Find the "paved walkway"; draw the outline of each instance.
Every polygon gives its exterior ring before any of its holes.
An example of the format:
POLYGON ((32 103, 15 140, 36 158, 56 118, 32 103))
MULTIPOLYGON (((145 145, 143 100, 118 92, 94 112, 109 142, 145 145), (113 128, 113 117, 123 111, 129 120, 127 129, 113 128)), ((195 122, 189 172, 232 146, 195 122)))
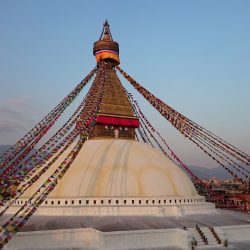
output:
MULTIPOLYGON (((193 227, 197 224, 202 227, 215 226, 247 225, 250 225, 250 214, 236 212, 225 210, 219 210, 218 214, 207 214, 191 215, 179 217, 168 217, 146 216, 34 216, 27 222, 22 231, 29 231, 52 230, 59 229, 82 228, 93 228, 104 232, 113 231, 134 230, 153 229, 174 228, 193 227)), ((4 218, 1 218, 0 224, 3 222, 4 218)))

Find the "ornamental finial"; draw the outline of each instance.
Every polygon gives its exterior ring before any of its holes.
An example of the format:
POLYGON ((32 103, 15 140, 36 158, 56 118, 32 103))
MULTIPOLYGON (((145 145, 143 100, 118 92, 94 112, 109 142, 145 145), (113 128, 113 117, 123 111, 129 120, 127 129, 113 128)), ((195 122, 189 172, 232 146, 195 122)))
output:
POLYGON ((108 19, 106 19, 103 25, 103 29, 101 35, 99 39, 99 41, 102 40, 113 41, 113 40, 110 29, 109 28, 109 24, 107 20, 108 19))
POLYGON ((104 24, 103 22, 103 27, 101 35, 99 39, 99 40, 94 43, 93 54, 95 55, 97 63, 104 60, 105 61, 111 61, 115 64, 113 65, 117 65, 120 63, 119 56, 119 44, 113 40, 111 33, 109 24, 107 20, 105 20, 104 24))

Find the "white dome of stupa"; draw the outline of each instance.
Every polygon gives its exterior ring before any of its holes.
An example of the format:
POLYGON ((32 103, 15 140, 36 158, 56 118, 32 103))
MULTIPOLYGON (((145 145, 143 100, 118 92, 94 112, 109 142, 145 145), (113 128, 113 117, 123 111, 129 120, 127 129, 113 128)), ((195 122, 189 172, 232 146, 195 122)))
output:
MULTIPOLYGON (((48 198, 89 197, 137 197, 170 196, 180 197, 197 195, 196 189, 185 172, 166 157, 160 150, 152 148, 150 145, 132 140, 112 139, 96 139, 86 141, 70 168, 62 179, 51 193, 48 198)), ((38 186, 36 185, 28 191, 25 196, 30 196, 38 186)), ((67 152, 60 158, 66 158, 67 152)), ((59 165, 60 161, 57 161, 55 164, 59 165)))

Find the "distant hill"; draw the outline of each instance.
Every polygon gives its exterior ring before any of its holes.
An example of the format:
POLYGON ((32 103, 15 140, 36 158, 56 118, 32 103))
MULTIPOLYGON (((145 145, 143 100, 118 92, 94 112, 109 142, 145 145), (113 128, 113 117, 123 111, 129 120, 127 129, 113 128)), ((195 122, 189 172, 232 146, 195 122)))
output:
MULTIPOLYGON (((190 170, 194 172, 199 178, 204 179, 209 179, 215 176, 220 179, 226 179, 231 178, 231 174, 230 176, 222 167, 220 167, 209 169, 204 167, 194 166, 189 166, 190 170)), ((0 156, 8 149, 12 146, 10 145, 0 145, 0 156)))
MULTIPOLYGON (((0 145, 0 158, 1 160, 1 156, 5 153, 4 152, 10 148, 12 146, 10 145, 0 145)), ((27 159, 29 157, 36 152, 37 152, 37 149, 32 149, 31 152, 27 155, 27 159)), ((4 169, 0 169, 0 174, 3 170, 4 169)))
POLYGON ((0 155, 1 157, 3 153, 11 147, 11 145, 0 145, 0 155))
MULTIPOLYGON (((11 146, 12 145, 0 145, 0 158, 4 153, 4 152, 8 150, 11 146)), ((31 154, 32 154, 37 151, 37 149, 33 149, 31 152, 31 154)))
POLYGON ((203 179, 209 179, 213 177, 216 177, 220 179, 230 179, 233 177, 230 174, 221 167, 218 167, 209 169, 204 167, 194 166, 189 166, 190 170, 200 178, 203 179))

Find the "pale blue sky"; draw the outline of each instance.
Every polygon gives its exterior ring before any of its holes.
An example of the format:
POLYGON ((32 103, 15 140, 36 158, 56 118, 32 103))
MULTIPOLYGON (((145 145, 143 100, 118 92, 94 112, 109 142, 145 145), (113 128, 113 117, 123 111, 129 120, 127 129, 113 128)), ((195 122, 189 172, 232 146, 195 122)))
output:
MULTIPOLYGON (((141 0, 111 1, 67 1, 59 0, 27 1, 0 0, 0 103, 0 144, 12 144, 27 131, 59 102, 95 65, 92 49, 93 42, 99 38, 103 22, 107 18, 110 24, 113 37, 120 45, 121 67, 158 97, 191 119, 250 154, 250 119, 249 114, 250 100, 249 96, 250 90, 250 1, 234 0, 184 1, 145 1, 141 0)), ((186 163, 207 166, 216 166, 210 161, 183 138, 142 101, 142 106, 178 154, 186 163)))

